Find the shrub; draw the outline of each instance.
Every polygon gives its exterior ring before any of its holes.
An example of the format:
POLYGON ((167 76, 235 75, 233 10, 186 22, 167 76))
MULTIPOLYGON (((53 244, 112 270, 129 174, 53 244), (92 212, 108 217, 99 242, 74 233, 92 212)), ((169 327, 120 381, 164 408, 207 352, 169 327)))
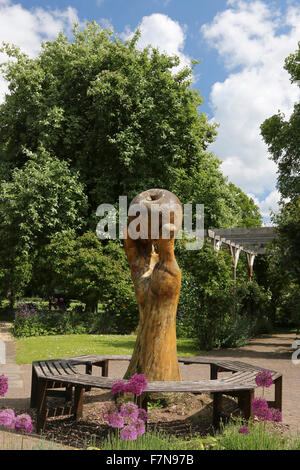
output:
POLYGON ((177 335, 185 337, 193 337, 197 339, 200 349, 209 350, 215 347, 236 347, 241 346, 258 333, 270 331, 271 325, 269 320, 270 296, 268 292, 253 279, 249 281, 249 276, 244 262, 241 260, 238 276, 236 283, 232 280, 232 264, 231 255, 226 251, 215 252, 210 243, 206 242, 200 252, 186 251, 180 242, 177 247, 178 260, 182 269, 182 283, 177 315, 177 335))
POLYGON ((43 308, 39 309, 36 305, 33 309, 31 304, 27 304, 25 303, 19 304, 19 308, 15 313, 15 318, 12 327, 12 332, 15 337, 23 337, 49 335, 64 334, 80 334, 85 333, 88 327, 89 315, 74 309, 69 311, 59 310, 51 310, 43 308))

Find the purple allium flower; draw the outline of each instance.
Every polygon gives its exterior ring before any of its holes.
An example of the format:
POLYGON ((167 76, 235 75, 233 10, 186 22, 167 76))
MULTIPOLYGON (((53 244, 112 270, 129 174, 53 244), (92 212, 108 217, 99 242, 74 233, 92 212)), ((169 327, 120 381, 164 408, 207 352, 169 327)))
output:
POLYGON ((21 414, 17 416, 15 420, 15 430, 19 431, 23 431, 24 433, 29 434, 31 433, 33 429, 33 425, 31 417, 27 414, 21 414))
POLYGON ((111 392, 112 394, 123 393, 124 393, 125 387, 125 383, 122 381, 117 381, 112 385, 111 392))
POLYGON ((277 422, 282 422, 282 415, 280 411, 280 410, 272 408, 269 409, 271 420, 277 422))
POLYGON ((138 414, 138 419, 142 420, 145 424, 148 420, 148 415, 146 411, 144 409, 140 408, 139 407, 138 414))
POLYGON ((238 433, 243 434, 249 434, 249 432, 250 432, 248 427, 245 425, 243 425, 239 428, 238 433))
POLYGON ((122 440, 136 440, 138 435, 137 431, 134 425, 130 424, 129 424, 123 428, 120 433, 120 436, 122 440))
POLYGON ((117 412, 112 412, 108 417, 108 423, 111 427, 118 428, 123 428, 124 424, 124 418, 117 412))
POLYGON ((0 425, 5 426, 9 428, 14 428, 15 422, 15 415, 14 410, 10 409, 5 409, 0 411, 0 425))
POLYGON ((136 429, 137 435, 141 435, 144 434, 145 430, 145 423, 144 421, 140 419, 137 419, 131 423, 136 429))
POLYGON ((252 409, 255 414, 260 413, 263 411, 268 409, 268 404, 265 398, 255 398, 252 402, 252 409))
POLYGON ((131 392, 132 393, 137 396, 141 395, 146 389, 147 388, 147 384, 146 377, 142 374, 134 374, 131 378, 128 384, 129 388, 131 392))
POLYGON ((120 415, 124 418, 129 418, 130 420, 134 420, 138 418, 139 414, 139 409, 137 405, 132 402, 128 402, 121 405, 120 411, 120 415))
POLYGON ((272 421, 273 415, 269 408, 265 409, 256 410, 258 411, 255 413, 258 420, 261 421, 272 421))
POLYGON ((0 396, 4 396, 7 392, 8 388, 8 379, 3 373, 0 377, 0 396))
POLYGON ((255 379, 257 386, 265 387, 269 387, 274 383, 272 378, 272 374, 270 371, 266 370, 261 370, 257 375, 255 379))
POLYGON ((56 302, 58 302, 58 298, 54 298, 54 302, 58 303, 56 302))
POLYGON ((59 301, 62 302, 64 301, 64 298, 60 298, 59 301))

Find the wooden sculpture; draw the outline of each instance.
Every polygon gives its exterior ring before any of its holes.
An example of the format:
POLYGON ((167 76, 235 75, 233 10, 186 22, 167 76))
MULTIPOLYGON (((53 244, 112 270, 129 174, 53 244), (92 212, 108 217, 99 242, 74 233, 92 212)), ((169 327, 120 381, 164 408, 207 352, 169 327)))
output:
POLYGON ((182 219, 182 207, 178 198, 168 191, 159 189, 150 189, 137 196, 132 202, 129 208, 129 224, 126 230, 124 245, 130 268, 140 315, 137 337, 135 346, 130 364, 124 378, 129 378, 135 373, 144 374, 148 381, 176 381, 181 380, 177 357, 176 334, 176 314, 180 292, 181 278, 181 273, 174 255, 174 237, 181 225, 182 219), (130 207, 135 207, 142 204, 146 210, 142 219, 139 224, 140 236, 136 239, 130 236, 130 223, 137 221, 137 215, 130 216, 130 207), (159 213, 158 224, 154 225, 152 216, 159 213), (145 231, 148 227, 148 233, 145 238, 145 231))

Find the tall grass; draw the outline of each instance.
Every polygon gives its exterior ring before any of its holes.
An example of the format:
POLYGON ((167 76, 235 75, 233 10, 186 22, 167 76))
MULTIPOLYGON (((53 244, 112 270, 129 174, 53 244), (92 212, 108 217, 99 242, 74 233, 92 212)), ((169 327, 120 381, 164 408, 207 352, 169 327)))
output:
POLYGON ((202 450, 203 446, 200 438, 198 441, 194 440, 192 446, 190 441, 184 441, 160 431, 156 431, 154 432, 147 432, 133 441, 121 439, 118 433, 113 433, 108 435, 105 440, 101 441, 100 446, 101 450, 177 450, 202 450))
POLYGON ((261 422, 248 422, 249 434, 241 434, 238 432, 242 424, 245 424, 240 420, 234 420, 229 425, 221 427, 220 431, 216 437, 217 441, 216 449, 219 450, 300 450, 300 436, 289 437, 288 435, 282 436, 279 431, 269 429, 267 423, 261 422))
POLYGON ((204 438, 200 436, 196 436, 192 437, 188 440, 169 435, 161 431, 147 432, 143 435, 138 437, 135 441, 122 440, 117 433, 108 435, 106 439, 100 442, 97 447, 102 450, 126 450, 130 451, 139 450, 229 450, 300 450, 300 436, 282 436, 279 431, 275 431, 270 429, 262 423, 252 422, 248 422, 249 434, 241 434, 238 432, 242 424, 245 424, 240 420, 235 420, 224 426, 222 426, 219 432, 214 436, 207 436, 204 438))

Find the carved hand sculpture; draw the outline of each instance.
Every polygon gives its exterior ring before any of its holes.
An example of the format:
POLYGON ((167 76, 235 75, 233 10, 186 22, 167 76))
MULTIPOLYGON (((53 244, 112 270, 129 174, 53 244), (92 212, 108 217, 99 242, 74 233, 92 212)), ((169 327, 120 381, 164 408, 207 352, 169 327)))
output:
POLYGON ((124 246, 130 267, 140 314, 140 318, 135 348, 125 378, 129 378, 135 373, 143 373, 149 381, 176 381, 181 380, 178 363, 176 341, 176 313, 180 293, 181 273, 174 255, 174 237, 181 225, 182 217, 182 208, 179 200, 175 195, 165 190, 152 189, 142 193, 133 200, 131 206, 135 204, 142 204, 147 208, 146 217, 142 222, 149 230, 149 235, 144 239, 140 237, 136 239, 130 238, 130 223, 137 218, 134 216, 130 217, 125 239, 124 246), (154 228, 150 212, 154 210, 160 213, 158 225, 154 228), (169 233, 168 238, 162 238, 167 229, 169 233), (170 214, 169 222, 164 216, 170 214), (157 238, 153 238, 153 232, 157 233, 157 238))

